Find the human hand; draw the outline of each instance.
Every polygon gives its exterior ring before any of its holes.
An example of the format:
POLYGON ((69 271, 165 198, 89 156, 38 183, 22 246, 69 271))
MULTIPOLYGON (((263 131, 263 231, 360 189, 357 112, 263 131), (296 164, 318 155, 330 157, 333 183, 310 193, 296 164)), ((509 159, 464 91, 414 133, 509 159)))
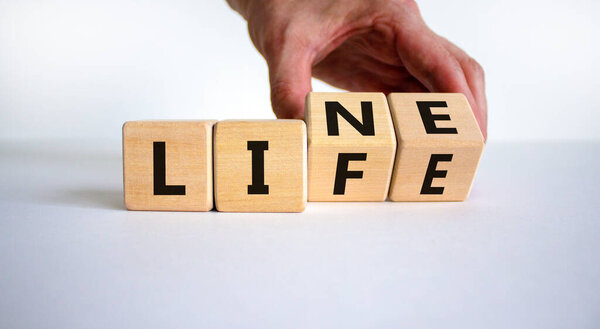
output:
POLYGON ((462 93, 467 97, 484 137, 487 138, 487 110, 483 69, 477 62, 455 45, 431 31, 421 17, 416 3, 412 0, 321 0, 317 1, 299 0, 228 0, 232 8, 238 11, 248 22, 248 30, 253 43, 268 63, 273 110, 278 118, 303 118, 305 97, 311 89, 311 75, 333 86, 352 91, 409 92, 451 92, 462 93))

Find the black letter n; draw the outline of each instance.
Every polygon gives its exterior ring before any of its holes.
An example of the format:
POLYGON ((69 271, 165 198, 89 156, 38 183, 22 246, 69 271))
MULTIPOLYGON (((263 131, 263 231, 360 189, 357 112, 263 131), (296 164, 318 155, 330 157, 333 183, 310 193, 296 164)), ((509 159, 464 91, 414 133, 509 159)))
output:
POLYGON ((373 115, 373 107, 372 102, 361 102, 362 119, 362 123, 355 118, 352 114, 337 101, 326 101, 325 105, 328 136, 339 136, 338 114, 344 118, 349 123, 359 132, 364 136, 374 136, 375 134, 373 115))

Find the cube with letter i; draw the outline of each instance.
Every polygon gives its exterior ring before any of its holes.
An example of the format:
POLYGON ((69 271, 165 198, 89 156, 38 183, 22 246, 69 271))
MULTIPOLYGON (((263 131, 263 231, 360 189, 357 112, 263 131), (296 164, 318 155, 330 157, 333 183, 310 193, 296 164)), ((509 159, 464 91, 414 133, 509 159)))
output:
POLYGON ((300 120, 260 120, 252 121, 230 120, 218 122, 215 126, 214 135, 214 159, 215 199, 217 211, 230 212, 302 212, 307 203, 306 131, 305 123, 300 120))

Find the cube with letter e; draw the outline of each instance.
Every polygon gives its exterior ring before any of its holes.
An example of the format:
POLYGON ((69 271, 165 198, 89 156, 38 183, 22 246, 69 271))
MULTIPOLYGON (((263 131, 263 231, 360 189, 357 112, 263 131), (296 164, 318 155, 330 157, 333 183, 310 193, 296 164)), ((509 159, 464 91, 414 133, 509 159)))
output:
POLYGON ((388 98, 398 141, 398 148, 389 196, 392 201, 463 201, 468 197, 475 174, 484 146, 484 139, 467 100, 463 94, 441 93, 391 93, 388 98))

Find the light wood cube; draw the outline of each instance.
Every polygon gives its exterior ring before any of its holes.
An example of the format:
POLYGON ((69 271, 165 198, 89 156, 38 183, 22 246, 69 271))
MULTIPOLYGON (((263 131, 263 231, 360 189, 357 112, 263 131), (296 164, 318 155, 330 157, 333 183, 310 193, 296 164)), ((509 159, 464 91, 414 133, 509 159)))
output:
POLYGON ((307 202, 306 126, 302 120, 278 120, 244 121, 231 120, 218 122, 215 127, 214 138, 214 171, 216 207, 218 211, 235 212, 300 212, 304 210, 307 202))
POLYGON ((124 192, 126 208, 130 210, 196 211, 210 211, 213 207, 212 140, 212 127, 216 121, 132 121, 124 124, 123 131, 124 192))
POLYGON ((395 201, 463 201, 468 197, 484 146, 484 139, 466 97, 461 94, 433 93, 392 93, 388 97, 398 140, 398 149, 390 191, 390 200, 395 201))
POLYGON ((305 114, 308 132, 308 197, 309 201, 385 201, 387 197, 396 148, 396 141, 392 120, 385 95, 381 93, 320 93, 312 92, 307 95, 305 114))

